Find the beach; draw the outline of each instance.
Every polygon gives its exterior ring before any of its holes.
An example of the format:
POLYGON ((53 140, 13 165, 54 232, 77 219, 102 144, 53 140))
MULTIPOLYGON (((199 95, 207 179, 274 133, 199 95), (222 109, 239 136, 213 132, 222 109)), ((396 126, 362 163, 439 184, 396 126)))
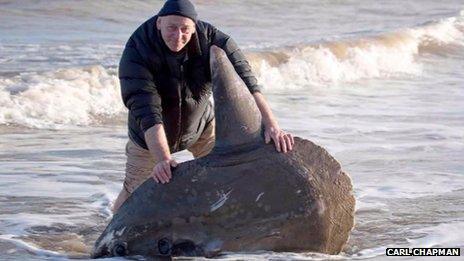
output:
MULTIPOLYGON (((311 253, 227 253, 219 258, 226 260, 267 260, 384 259, 386 248, 453 247, 464 248, 464 137, 464 4, 460 1, 298 1, 215 1, 194 1, 201 19, 209 22, 231 36, 245 53, 282 128, 322 146, 339 161, 342 167, 352 178, 356 200, 355 226, 344 251, 338 255, 311 253)), ((135 29, 159 10, 163 1, 0 1, 0 260, 63 260, 88 257, 95 241, 111 218, 111 204, 122 187, 125 162, 124 148, 127 141, 127 110, 122 103, 117 72, 120 56, 127 40, 135 29)), ((174 154, 178 162, 191 160, 192 156, 186 151, 174 154)), ((412 256, 401 260, 421 260, 412 256)))

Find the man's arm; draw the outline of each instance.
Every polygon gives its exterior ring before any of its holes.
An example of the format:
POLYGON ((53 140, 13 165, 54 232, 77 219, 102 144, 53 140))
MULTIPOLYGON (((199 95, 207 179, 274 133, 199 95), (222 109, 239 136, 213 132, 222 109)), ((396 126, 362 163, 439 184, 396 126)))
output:
POLYGON ((143 60, 131 39, 128 42, 121 58, 119 69, 119 75, 121 86, 121 92, 124 103, 138 123, 144 133, 145 141, 149 151, 153 156, 157 163, 153 169, 152 176, 156 182, 167 183, 171 177, 171 173, 170 166, 174 167, 178 164, 171 158, 169 147, 162 122, 162 115, 161 98, 153 81, 153 76, 149 70, 144 66, 143 60))
POLYGON ((151 71, 144 65, 145 63, 132 39, 129 39, 121 57, 118 71, 121 88, 121 95, 124 103, 136 121, 140 128, 144 131, 156 124, 162 123, 162 115, 161 98, 154 83, 151 71))
POLYGON ((167 183, 171 179, 172 175, 171 171, 171 167, 177 167, 177 162, 173 159, 172 159, 163 125, 161 124, 156 124, 147 130, 144 135, 147 146, 150 152, 153 156, 155 160, 156 164, 153 169, 152 174, 153 177, 156 182, 167 183))

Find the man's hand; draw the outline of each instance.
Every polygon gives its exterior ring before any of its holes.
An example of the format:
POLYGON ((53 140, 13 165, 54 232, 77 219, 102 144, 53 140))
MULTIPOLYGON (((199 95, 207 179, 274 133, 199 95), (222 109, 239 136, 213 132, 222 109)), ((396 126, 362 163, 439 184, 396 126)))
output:
POLYGON ((269 127, 265 126, 265 133, 264 131, 265 138, 265 142, 268 143, 272 140, 273 140, 277 151, 280 152, 286 153, 287 151, 291 151, 293 148, 294 143, 294 139, 292 135, 281 130, 277 124, 274 124, 270 126, 269 127))
POLYGON ((150 152, 153 156, 155 162, 158 162, 154 167, 151 174, 156 183, 167 183, 172 178, 171 171, 171 167, 176 167, 177 163, 171 156, 168 144, 163 125, 161 124, 155 124, 145 132, 145 139, 150 152))
POLYGON ((275 145, 277 151, 286 153, 288 151, 292 151, 294 143, 294 139, 292 135, 281 130, 272 112, 263 95, 259 92, 254 92, 253 96, 260 111, 265 129, 265 142, 268 143, 272 140, 274 141, 275 145))
POLYGON ((173 168, 177 166, 177 162, 173 159, 166 159, 168 160, 163 160, 157 163, 154 167, 152 173, 153 178, 155 182, 164 184, 170 182, 168 181, 172 178, 171 167, 173 167, 173 168))

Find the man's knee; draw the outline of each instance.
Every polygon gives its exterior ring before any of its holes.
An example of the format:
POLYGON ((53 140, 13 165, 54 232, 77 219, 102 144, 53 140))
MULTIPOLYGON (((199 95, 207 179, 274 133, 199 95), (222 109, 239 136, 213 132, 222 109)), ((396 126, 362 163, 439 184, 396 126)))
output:
POLYGON ((150 177, 154 166, 155 166, 155 160, 148 150, 142 148, 130 140, 129 141, 127 147, 127 154, 126 152, 127 159, 125 171, 125 177, 123 187, 129 194, 131 193, 146 180, 150 177))

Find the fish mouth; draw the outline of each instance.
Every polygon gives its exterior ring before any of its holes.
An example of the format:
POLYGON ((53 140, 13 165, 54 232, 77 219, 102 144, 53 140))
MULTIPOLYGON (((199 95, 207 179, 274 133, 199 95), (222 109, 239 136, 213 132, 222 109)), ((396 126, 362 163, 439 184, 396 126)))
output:
POLYGON ((174 256, 204 256, 205 252, 203 248, 199 245, 195 244, 193 241, 189 240, 178 240, 173 246, 171 253, 174 256))
POLYGON ((94 250, 91 254, 90 257, 93 259, 101 258, 110 256, 109 255, 108 248, 107 246, 104 246, 94 250))
POLYGON ((111 246, 106 245, 106 244, 97 248, 92 252, 91 257, 93 259, 101 258, 106 257, 123 257, 129 255, 128 246, 126 242, 118 242, 112 243, 111 246))
MULTIPOLYGON (((92 258, 113 257, 127 256, 129 253, 128 249, 128 245, 126 241, 119 238, 115 238, 115 234, 114 229, 99 239, 96 243, 93 251, 90 256, 92 258)), ((116 234, 120 233, 118 231, 116 234)))
POLYGON ((169 257, 170 256, 204 256, 205 252, 203 248, 199 245, 194 242, 195 241, 184 239, 179 239, 174 242, 168 238, 163 238, 158 240, 157 247, 158 249, 157 256, 169 257))
MULTIPOLYGON (((211 256, 211 254, 206 252, 200 245, 195 244, 192 240, 182 239, 177 240, 174 242, 170 239, 165 237, 158 240, 154 247, 149 255, 152 255, 156 257, 186 256, 203 256, 207 255, 211 256)), ((93 251, 90 256, 93 259, 108 257, 121 257, 130 255, 127 242, 116 242, 109 246, 106 244, 100 246, 93 251)))

